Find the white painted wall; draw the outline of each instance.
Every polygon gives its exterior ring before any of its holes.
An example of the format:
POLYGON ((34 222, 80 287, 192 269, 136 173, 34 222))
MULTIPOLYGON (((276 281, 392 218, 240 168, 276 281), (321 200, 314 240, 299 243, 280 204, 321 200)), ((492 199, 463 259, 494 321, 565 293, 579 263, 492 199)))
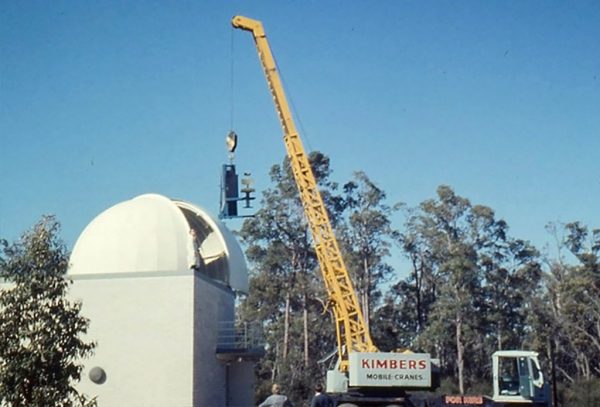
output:
POLYGON ((204 278, 197 276, 194 287, 195 293, 194 347, 194 401, 197 406, 226 406, 226 366, 216 358, 216 350, 219 325, 219 321, 234 321, 234 299, 232 293, 229 289, 206 282, 204 278))
POLYGON ((234 321, 234 295, 230 288, 192 271, 191 272, 112 274, 75 276, 69 297, 82 301, 82 315, 91 320, 88 338, 98 343, 94 356, 84 362, 85 368, 77 390, 90 396, 98 396, 98 407, 198 407, 251 406, 253 402, 253 364, 248 362, 231 362, 228 366, 216 357, 219 321, 234 321), (96 366, 103 368, 108 376, 104 384, 93 383, 88 376, 90 369, 96 366))
POLYGON ((99 407, 128 406, 137 407, 192 406, 193 368, 193 314, 194 308, 193 283, 194 277, 191 272, 186 275, 118 277, 107 275, 92 279, 76 279, 71 288, 71 298, 83 300, 82 314, 91 320, 88 338, 97 341, 95 355, 87 360, 78 389, 91 396, 97 395, 99 407), (89 369, 100 365, 107 373, 106 383, 100 385, 93 383, 88 376, 89 369))

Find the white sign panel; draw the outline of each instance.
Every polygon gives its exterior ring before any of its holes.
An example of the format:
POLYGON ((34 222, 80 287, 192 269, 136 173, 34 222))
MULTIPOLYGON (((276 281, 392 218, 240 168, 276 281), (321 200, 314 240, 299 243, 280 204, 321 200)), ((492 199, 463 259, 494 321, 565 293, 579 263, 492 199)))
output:
POLYGON ((356 386, 381 387, 431 387, 431 363, 429 354, 409 354, 376 352, 378 353, 360 353, 354 352, 349 354, 349 386, 356 386))

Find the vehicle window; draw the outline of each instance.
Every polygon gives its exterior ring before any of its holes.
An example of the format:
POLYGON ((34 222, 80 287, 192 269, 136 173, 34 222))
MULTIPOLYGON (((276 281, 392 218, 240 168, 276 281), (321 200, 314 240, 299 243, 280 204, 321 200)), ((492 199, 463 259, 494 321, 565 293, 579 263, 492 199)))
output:
POLYGON ((500 374, 499 378, 500 382, 499 386, 500 388, 500 394, 505 395, 519 395, 519 368, 516 358, 502 358, 499 360, 500 366, 500 374))
POLYGON ((540 374, 540 369, 539 371, 537 364, 532 361, 531 366, 532 364, 532 372, 533 380, 539 380, 541 375, 540 374))

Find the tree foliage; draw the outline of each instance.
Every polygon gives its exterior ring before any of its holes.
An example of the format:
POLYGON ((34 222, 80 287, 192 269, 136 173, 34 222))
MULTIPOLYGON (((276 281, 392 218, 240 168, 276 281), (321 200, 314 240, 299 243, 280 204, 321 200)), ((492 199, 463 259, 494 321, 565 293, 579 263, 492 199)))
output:
POLYGON ((547 228, 557 239, 559 250, 558 258, 550 260, 549 271, 546 276, 547 280, 545 298, 548 308, 541 307, 540 317, 545 319, 541 321, 533 321, 540 325, 546 323, 552 330, 546 333, 548 346, 555 350, 557 368, 560 378, 572 383, 582 380, 587 381, 600 376, 600 229, 589 231, 588 227, 577 222, 559 225, 551 223, 547 228), (570 263, 565 260, 565 253, 575 259, 575 263, 570 263))
MULTIPOLYGON (((240 234, 247 247, 246 254, 253 266, 250 294, 241 307, 244 318, 264 320, 269 345, 266 358, 258 365, 259 378, 288 384, 288 392, 296 401, 307 397, 316 381, 323 380, 328 365, 316 363, 336 348, 334 324, 327 305, 328 301, 305 216, 287 160, 282 165, 274 166, 271 171, 273 186, 263 193, 261 208, 254 218, 245 221, 240 234)), ((385 263, 391 244, 392 231, 389 216, 392 211, 385 203, 385 193, 363 173, 356 173, 353 179, 345 184, 342 193, 337 192, 337 184, 330 181, 329 158, 317 152, 310 155, 309 159, 331 219, 346 258, 350 273, 366 314, 376 306, 381 296, 381 283, 390 277, 391 267, 385 263)), ((269 387, 266 382, 260 389, 262 397, 269 387)))
POLYGON ((59 224, 51 217, 45 217, 18 241, 11 245, 3 241, 3 251, 0 257, 0 276, 5 282, 0 294, 0 380, 0 404, 14 407, 21 406, 33 407, 89 405, 94 404, 84 396, 79 394, 73 386, 80 378, 82 367, 79 360, 92 354, 94 344, 81 339, 88 329, 88 320, 80 315, 80 304, 69 301, 66 296, 69 284, 65 277, 68 264, 68 255, 58 236, 59 224))
POLYGON ((466 198, 459 196, 449 186, 439 186, 436 199, 425 200, 419 207, 408 210, 404 231, 400 235, 399 242, 411 264, 409 277, 401 280, 394 286, 388 307, 396 307, 397 324, 404 327, 403 343, 398 346, 427 351, 440 359, 445 376, 457 378, 458 390, 463 393, 483 377, 490 379, 489 360, 494 350, 520 347, 527 332, 525 324, 531 294, 539 287, 540 271, 537 252, 529 243, 509 236, 506 222, 496 218, 493 209, 482 205, 474 205, 466 198))
MULTIPOLYGON (((241 306, 241 315, 245 320, 263 320, 268 347, 266 356, 257 366, 258 375, 264 382, 259 391, 258 398, 266 397, 271 382, 277 381, 283 384, 284 389, 293 400, 301 400, 309 396, 315 377, 321 377, 323 373, 322 367, 315 362, 321 357, 322 348, 328 351, 334 348, 333 326, 326 316, 322 316, 326 299, 318 279, 318 266, 307 224, 287 158, 282 165, 273 166, 270 173, 273 187, 264 191, 260 209, 253 218, 246 219, 239 234, 247 247, 247 258, 253 266, 250 293, 241 306)), ((309 160, 321 188, 326 191, 323 198, 329 206, 334 206, 339 201, 330 193, 336 186, 328 181, 329 171, 329 159, 322 154, 312 153, 309 160)))
MULTIPOLYGON (((558 402, 568 405, 597 402, 596 393, 590 392, 584 399, 575 390, 577 386, 593 387, 600 379, 600 230, 592 230, 578 222, 551 226, 562 254, 543 263, 539 251, 528 241, 511 236, 508 223, 497 217, 492 207, 476 204, 443 185, 437 189, 435 198, 425 200, 416 207, 404 206, 405 222, 399 230, 391 224, 397 207, 386 203, 386 193, 363 173, 358 171, 338 192, 337 184, 331 181, 328 157, 315 152, 310 158, 358 297, 376 344, 382 351, 405 349, 427 352, 440 359, 445 392, 491 392, 491 356, 494 351, 504 349, 529 349, 541 352, 546 379, 556 375, 560 384, 558 402), (396 270, 388 261, 394 251, 400 251, 408 261, 396 270)), ((246 319, 264 321, 268 344, 267 355, 257 368, 260 385, 258 398, 265 396, 271 383, 278 380, 296 403, 306 399, 314 382, 323 380, 327 366, 316 363, 335 347, 334 325, 325 308, 327 301, 304 213, 287 160, 271 170, 272 187, 264 192, 261 209, 256 217, 245 222, 241 234, 252 267, 251 292, 241 306, 246 319)))
POLYGON ((341 214, 341 221, 338 228, 338 239, 343 243, 346 264, 353 279, 354 285, 367 325, 370 325, 372 310, 379 304, 383 295, 380 287, 390 280, 393 269, 385 260, 390 256, 390 248, 396 233, 391 226, 391 216, 395 209, 386 204, 386 194, 363 172, 355 172, 352 180, 346 183, 343 188, 343 202, 341 214))

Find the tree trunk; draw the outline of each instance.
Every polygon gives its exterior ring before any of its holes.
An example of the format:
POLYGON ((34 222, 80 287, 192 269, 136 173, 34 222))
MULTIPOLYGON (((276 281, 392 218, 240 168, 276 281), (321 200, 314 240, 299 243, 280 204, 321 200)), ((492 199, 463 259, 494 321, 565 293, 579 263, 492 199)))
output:
POLYGON ((366 257, 363 261, 365 282, 364 286, 362 302, 363 314, 365 321, 366 328, 367 332, 370 332, 370 309, 369 304, 371 279, 368 260, 366 257))
POLYGON ((304 333, 303 331, 304 337, 304 363, 305 367, 309 367, 309 343, 308 339, 309 335, 308 328, 308 320, 307 299, 307 295, 305 292, 304 296, 303 309, 303 323, 304 333))
POLYGON ((422 295, 421 291, 422 283, 422 274, 423 270, 419 271, 419 268, 417 264, 414 255, 412 258, 413 267, 414 271, 415 285, 416 307, 417 319, 416 324, 417 322, 416 332, 421 334, 423 322, 422 295))
POLYGON ((290 296, 289 291, 286 294, 285 304, 284 319, 284 331, 283 346, 282 359, 285 361, 287 358, 289 342, 289 327, 290 323, 289 319, 290 309, 290 296))
POLYGON ((502 350, 503 349, 502 338, 502 330, 501 325, 499 322, 497 325, 497 348, 498 350, 502 350))
POLYGON ((276 343, 275 350, 275 360, 273 363, 273 368, 271 374, 271 381, 273 384, 276 380, 277 374, 278 361, 279 355, 279 343, 276 343))
POLYGON ((462 342, 462 317, 460 313, 458 313, 456 321, 456 336, 457 358, 458 377, 459 385, 459 390, 460 394, 464 394, 464 345, 462 342))

